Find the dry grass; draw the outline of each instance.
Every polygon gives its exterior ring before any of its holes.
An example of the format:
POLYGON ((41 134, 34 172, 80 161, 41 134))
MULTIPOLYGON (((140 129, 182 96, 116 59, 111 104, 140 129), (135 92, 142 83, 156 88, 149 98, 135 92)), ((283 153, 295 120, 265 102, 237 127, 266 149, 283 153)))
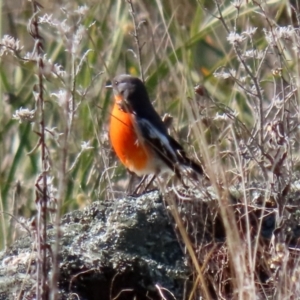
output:
MULTIPOLYGON (((2 55, 0 75, 3 94, 0 111, 1 129, 0 168, 1 218, 0 244, 2 248, 12 243, 19 235, 16 225, 34 216, 38 217, 36 241, 41 242, 42 231, 49 219, 58 226, 61 214, 96 200, 115 200, 125 193, 125 185, 128 175, 112 153, 107 136, 107 123, 112 96, 104 87, 107 80, 120 73, 128 73, 145 78, 147 87, 154 104, 160 114, 167 112, 176 117, 170 132, 185 146, 191 156, 201 160, 211 180, 210 197, 216 202, 204 212, 208 219, 199 225, 217 224, 222 227, 222 238, 198 239, 188 228, 199 228, 196 220, 202 216, 195 199, 194 216, 188 223, 175 209, 173 213, 195 270, 195 283, 189 299, 203 295, 208 299, 256 299, 260 298, 285 299, 299 296, 297 242, 290 246, 286 233, 275 231, 262 242, 261 234, 267 215, 274 215, 274 228, 281 228, 295 214, 289 210, 299 203, 288 201, 297 189, 299 145, 299 20, 300 4, 286 1, 196 1, 134 1, 132 8, 127 1, 69 2, 58 4, 49 2, 13 4, 7 0, 2 10, 3 32, 14 38, 2 38, 0 51, 2 55), (264 281, 258 274, 258 270, 267 275, 264 281), (194 86, 200 84, 195 94, 194 86)), ((56 272, 50 288, 55 295, 56 272)), ((41 269, 40 276, 45 279, 47 273, 41 269)), ((186 205, 177 198, 177 205, 186 205)), ((213 225, 202 232, 209 232, 213 225)), ((173 198, 169 204, 176 204, 173 198)))

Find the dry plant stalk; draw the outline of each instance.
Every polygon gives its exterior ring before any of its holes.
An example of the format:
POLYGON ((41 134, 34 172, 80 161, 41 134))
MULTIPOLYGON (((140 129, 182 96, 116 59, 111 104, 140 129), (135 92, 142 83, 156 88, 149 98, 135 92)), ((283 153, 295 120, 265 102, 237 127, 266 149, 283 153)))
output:
POLYGON ((33 16, 29 23, 29 32, 35 41, 34 49, 32 55, 37 57, 38 79, 36 102, 36 110, 39 116, 38 122, 39 124, 39 130, 37 133, 39 137, 38 145, 41 150, 41 156, 42 174, 37 178, 36 185, 36 200, 37 212, 36 232, 37 258, 37 278, 36 295, 37 299, 47 300, 49 291, 47 282, 48 276, 48 271, 47 255, 50 246, 47 243, 47 219, 49 194, 47 178, 50 166, 48 158, 47 148, 45 140, 45 135, 46 131, 45 124, 44 90, 43 77, 43 70, 44 66, 43 59, 43 38, 41 37, 39 32, 38 17, 39 10, 41 6, 38 2, 32 1, 33 16))

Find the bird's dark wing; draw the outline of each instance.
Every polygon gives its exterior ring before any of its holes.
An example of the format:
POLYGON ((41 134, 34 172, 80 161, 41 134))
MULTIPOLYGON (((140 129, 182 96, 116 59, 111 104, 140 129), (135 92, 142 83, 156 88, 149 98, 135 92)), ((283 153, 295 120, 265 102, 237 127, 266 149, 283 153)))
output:
POLYGON ((181 174, 184 167, 192 170, 190 171, 199 174, 197 175, 202 175, 203 173, 202 167, 188 158, 184 150, 180 144, 170 136, 165 132, 167 131, 162 132, 154 126, 151 122, 144 118, 140 118, 135 115, 136 130, 140 138, 152 148, 153 150, 170 169, 175 173, 177 177, 181 179, 181 174))

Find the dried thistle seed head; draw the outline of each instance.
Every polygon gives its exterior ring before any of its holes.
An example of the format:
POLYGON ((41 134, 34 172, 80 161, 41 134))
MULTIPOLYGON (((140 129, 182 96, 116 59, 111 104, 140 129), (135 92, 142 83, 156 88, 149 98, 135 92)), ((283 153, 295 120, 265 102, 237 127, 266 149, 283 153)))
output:
POLYGON ((239 34, 235 32, 230 32, 227 38, 228 42, 233 45, 236 44, 243 42, 246 38, 244 35, 239 34))
POLYGON ((15 54, 16 52, 20 52, 23 48, 24 47, 20 45, 20 41, 9 35, 4 35, 0 42, 0 56, 6 55, 9 54, 15 54))
POLYGON ((16 111, 14 115, 13 113, 12 119, 20 120, 19 121, 19 123, 26 122, 33 122, 35 118, 35 110, 30 110, 26 108, 24 110, 22 107, 16 111))

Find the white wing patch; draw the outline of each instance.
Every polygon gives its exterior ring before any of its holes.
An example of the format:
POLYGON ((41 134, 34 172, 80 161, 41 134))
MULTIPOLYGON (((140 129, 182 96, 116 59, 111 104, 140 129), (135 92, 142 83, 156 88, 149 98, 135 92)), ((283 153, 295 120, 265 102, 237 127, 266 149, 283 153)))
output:
POLYGON ((153 151, 160 155, 156 155, 156 159, 152 161, 149 167, 149 174, 154 172, 152 167, 154 167, 155 172, 159 171, 170 171, 174 172, 178 175, 183 175, 188 177, 195 176, 192 174, 196 174, 192 167, 188 165, 189 161, 179 149, 174 149, 171 145, 167 135, 162 133, 147 120, 148 119, 137 117, 135 113, 131 113, 131 117, 133 118, 132 123, 137 136, 136 145, 144 146, 146 150, 150 144, 153 151), (159 156, 164 158, 159 160, 159 156), (185 164, 185 160, 187 160, 187 164, 185 164))
POLYGON ((176 153, 172 147, 171 146, 167 137, 158 130, 147 120, 143 118, 137 118, 134 114, 135 122, 134 121, 133 124, 137 124, 135 129, 139 138, 139 140, 145 141, 145 137, 143 136, 142 132, 146 131, 148 132, 148 136, 151 143, 151 139, 155 139, 159 141, 162 147, 166 149, 168 153, 172 155, 177 162, 177 157, 176 153))

